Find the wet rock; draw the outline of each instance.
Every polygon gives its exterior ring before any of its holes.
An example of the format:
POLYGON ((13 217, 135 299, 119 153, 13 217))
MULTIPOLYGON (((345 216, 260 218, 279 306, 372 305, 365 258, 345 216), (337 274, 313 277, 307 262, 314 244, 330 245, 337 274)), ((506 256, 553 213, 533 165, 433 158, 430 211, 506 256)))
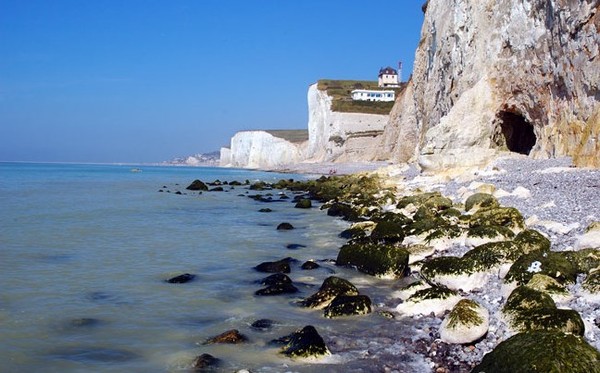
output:
POLYGON ((579 273, 588 273, 592 270, 600 267, 600 249, 586 248, 588 249, 584 249, 576 251, 570 251, 564 252, 565 257, 576 267, 579 273))
POLYGON ((286 248, 290 250, 294 250, 302 248, 306 248, 307 247, 306 245, 298 244, 290 244, 286 245, 286 248))
POLYGON ((249 188, 251 190, 255 190, 260 191, 268 189, 270 189, 270 187, 267 183, 260 181, 259 181, 250 185, 249 188))
POLYGON ((487 225, 503 226, 515 230, 524 229, 524 220, 522 215, 516 208, 510 207, 498 207, 496 208, 480 209, 470 217, 470 227, 484 226, 487 225))
POLYGON ((264 331, 272 328, 274 323, 273 320, 267 319, 259 319, 252 323, 251 326, 252 328, 257 330, 264 331))
POLYGON ((364 229, 353 227, 351 227, 341 232, 338 236, 341 238, 348 239, 348 240, 357 238, 361 238, 366 237, 366 234, 364 229))
POLYGON ((425 289, 418 290, 405 301, 396 307, 396 311, 407 316, 418 315, 428 315, 432 313, 439 317, 444 314, 444 312, 452 309, 461 299, 457 291, 440 286, 436 286, 425 289))
POLYGON ((228 183, 230 184, 228 185, 233 186, 240 186, 243 184, 240 182, 235 180, 228 183))
POLYGON ((294 228, 291 223, 283 222, 279 224, 276 229, 279 230, 290 230, 294 229, 294 228))
POLYGON ((467 198, 465 202, 465 211, 469 211, 473 209, 494 208, 500 207, 500 205, 496 198, 492 195, 487 193, 475 193, 467 198))
POLYGON ((314 327, 309 325, 300 330, 296 331, 289 336, 287 344, 282 349, 281 353, 289 357, 300 357, 304 358, 309 357, 319 357, 331 354, 326 345, 322 337, 318 333, 314 327))
POLYGON ((196 277, 196 275, 187 273, 186 273, 179 275, 166 280, 164 280, 168 283, 176 284, 180 284, 187 283, 193 281, 196 277))
POLYGON ((441 340, 447 343, 458 344, 464 344, 473 342, 481 338, 487 333, 489 326, 489 311, 473 300, 465 299, 461 299, 444 319, 439 330, 441 340))
POLYGON ((196 179, 187 187, 186 188, 187 190, 198 191, 208 191, 208 186, 203 182, 197 179, 196 179))
POLYGON ((549 276, 539 273, 535 273, 526 285, 527 287, 541 292, 549 295, 555 302, 559 301, 563 301, 570 297, 569 293, 565 286, 561 284, 553 278, 549 276))
POLYGON ((262 208, 264 209, 260 209, 259 212, 266 213, 272 212, 273 210, 269 208, 262 208))
POLYGON ((301 269, 306 270, 312 270, 316 269, 320 267, 319 264, 311 260, 309 260, 302 264, 301 269))
POLYGON ((371 240, 375 242, 390 243, 388 244, 398 243, 402 242, 405 236, 404 232, 403 225, 399 223, 388 221, 381 221, 377 223, 370 236, 371 240))
POLYGON ((329 305, 324 310, 324 316, 327 318, 332 318, 344 316, 371 314, 371 301, 369 297, 365 295, 339 295, 333 299, 329 305))
POLYGON ((514 282, 518 285, 523 285, 527 283, 535 273, 539 273, 547 275, 555 279, 562 284, 568 284, 575 283, 578 271, 577 267, 573 263, 569 261, 565 252, 535 252, 521 256, 511 267, 505 278, 506 283, 514 282))
POLYGON ((231 330, 227 331, 216 336, 208 339, 204 344, 237 344, 242 343, 247 341, 249 339, 243 335, 236 329, 231 330))
MULTIPOLYGON (((600 297, 600 266, 596 269, 591 271, 587 276, 582 284, 583 289, 590 293, 590 294, 594 296, 593 298, 600 297)), ((587 297, 591 300, 593 297, 587 297)))
POLYGON ((576 334, 583 335, 585 327, 582 319, 578 312, 570 309, 558 309, 550 296, 546 294, 524 286, 518 286, 511 294, 502 310, 510 326, 515 330, 520 332, 534 330, 552 330, 576 334))
POLYGON ((358 295, 359 293, 358 289, 350 282, 339 277, 331 276, 324 280, 324 281, 319 290, 319 291, 300 302, 301 305, 309 308, 322 309, 329 305, 334 298, 341 295, 358 295))
POLYGON ((290 268, 290 262, 294 260, 291 258, 285 258, 279 261, 271 262, 264 262, 253 268, 259 272, 272 273, 290 273, 291 269, 290 268))
POLYGON ((299 208, 306 209, 313 207, 312 206, 311 200, 306 198, 300 198, 295 205, 295 208, 299 208))
POLYGON ((408 272, 408 260, 409 254, 406 249, 397 247, 392 245, 366 243, 364 244, 346 244, 341 248, 336 261, 337 265, 348 266, 354 266, 360 271, 371 275, 380 277, 389 276, 396 278, 404 277, 408 272))
POLYGON ((600 352, 579 337, 574 335, 559 332, 539 331, 531 331, 515 335, 500 344, 491 352, 485 355, 481 363, 474 368, 473 373, 496 372, 512 372, 517 373, 540 372, 577 373, 600 372, 600 352))
POLYGON ((220 359, 214 357, 214 356, 205 353, 195 358, 192 364, 192 369, 196 372, 208 372, 213 370, 220 365, 220 359))
POLYGON ((341 217, 345 220, 353 222, 361 221, 358 211, 348 204, 338 202, 334 202, 327 210, 327 216, 334 216, 341 217))
POLYGON ((276 273, 274 274, 269 276, 265 278, 260 281, 261 284, 267 286, 282 284, 291 284, 292 280, 286 275, 282 273, 276 273))
POLYGON ((223 192, 224 190, 224 188, 220 186, 212 188, 208 191, 215 192, 223 192))
POLYGON ((276 284, 270 285, 263 289, 261 289, 255 292, 255 295, 262 296, 272 296, 284 294, 291 294, 296 293, 299 291, 293 284, 289 283, 280 283, 276 284))

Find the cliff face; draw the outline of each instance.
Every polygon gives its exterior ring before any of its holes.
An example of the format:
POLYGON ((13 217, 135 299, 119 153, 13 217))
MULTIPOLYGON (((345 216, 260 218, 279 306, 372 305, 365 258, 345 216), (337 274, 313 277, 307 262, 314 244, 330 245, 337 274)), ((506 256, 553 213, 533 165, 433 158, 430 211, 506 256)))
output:
POLYGON ((578 165, 600 167, 600 113, 598 85, 600 81, 599 36, 600 23, 599 0, 430 0, 427 5, 420 43, 416 52, 413 75, 406 90, 398 97, 383 137, 381 157, 403 162, 415 157, 426 170, 482 164, 502 150, 509 150, 536 157, 570 155, 578 165))
POLYGON ((237 167, 242 168, 264 168, 262 169, 276 168, 283 165, 301 162, 303 156, 305 147, 305 143, 293 143, 279 137, 274 136, 266 131, 243 131, 235 134, 231 140, 231 148, 221 148, 221 166, 237 167))
POLYGON ((315 162, 324 161, 331 162, 358 161, 371 160, 377 151, 378 143, 375 139, 381 136, 389 117, 388 115, 335 112, 331 110, 331 97, 324 91, 318 89, 316 83, 309 87, 307 98, 309 114, 308 126, 309 136, 307 148, 306 159, 315 162))

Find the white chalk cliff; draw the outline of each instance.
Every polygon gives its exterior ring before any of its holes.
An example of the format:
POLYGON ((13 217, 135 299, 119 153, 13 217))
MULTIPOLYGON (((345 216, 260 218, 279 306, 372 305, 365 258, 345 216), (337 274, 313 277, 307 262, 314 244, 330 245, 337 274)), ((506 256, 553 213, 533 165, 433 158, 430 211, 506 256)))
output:
POLYGON ((267 131, 242 131, 235 134, 231 140, 230 148, 222 148, 220 164, 223 166, 245 168, 260 168, 267 169, 280 167, 289 164, 299 163, 303 158, 305 143, 293 143, 279 137, 273 135, 267 131))
POLYGON ((440 169, 481 165, 502 151, 510 150, 535 157, 572 156, 576 165, 600 167, 600 94, 597 88, 600 82, 599 37, 600 21, 599 0, 429 0, 427 4, 420 42, 416 54, 413 74, 406 90, 398 97, 385 130, 378 158, 402 162, 416 160, 426 169, 440 169))

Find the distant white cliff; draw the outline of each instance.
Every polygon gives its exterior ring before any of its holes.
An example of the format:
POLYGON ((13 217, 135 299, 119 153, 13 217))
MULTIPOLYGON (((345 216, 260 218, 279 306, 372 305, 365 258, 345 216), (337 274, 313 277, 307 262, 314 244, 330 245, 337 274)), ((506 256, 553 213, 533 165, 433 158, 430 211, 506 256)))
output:
POLYGON ((308 130, 284 131, 244 131, 236 133, 231 140, 230 148, 221 148, 220 166, 230 167, 272 169, 303 162, 352 162, 369 161, 376 155, 379 140, 390 115, 340 112, 332 111, 332 99, 325 90, 319 90, 317 82, 309 87, 307 96, 309 116, 308 123, 308 130), (305 133, 305 139, 298 134, 305 133))

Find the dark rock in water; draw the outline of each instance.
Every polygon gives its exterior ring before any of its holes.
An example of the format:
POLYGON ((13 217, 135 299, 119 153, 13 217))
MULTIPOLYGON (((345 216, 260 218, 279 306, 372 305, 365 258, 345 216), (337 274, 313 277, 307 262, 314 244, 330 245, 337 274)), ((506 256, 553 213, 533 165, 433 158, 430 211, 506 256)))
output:
POLYGON ((347 204, 336 202, 331 205, 327 211, 327 216, 339 216, 346 220, 354 222, 360 221, 359 214, 353 207, 347 204))
POLYGON ((272 273, 290 273, 290 262, 294 260, 291 258, 285 258, 275 262, 264 262, 254 267, 257 271, 261 272, 272 273))
POLYGON ((201 181, 196 179, 186 188, 187 190, 200 191, 208 191, 208 186, 204 183, 201 181))
POLYGON ((347 239, 362 238, 366 236, 364 229, 358 228, 348 228, 340 233, 338 236, 341 238, 347 239))
POLYGON ((159 189, 158 192, 162 192, 161 193, 165 191, 163 189, 159 189))
POLYGON ((165 281, 168 283, 176 284, 180 284, 189 282, 193 281, 196 277, 196 275, 187 273, 184 273, 184 274, 176 276, 165 281))
POLYGON ((270 187, 267 183, 260 181, 250 185, 249 189, 252 190, 257 190, 261 191, 266 189, 270 189, 270 187))
POLYGON ((299 201, 295 204, 295 208, 300 208, 307 209, 312 207, 312 204, 310 199, 302 198, 304 199, 297 200, 299 201))
POLYGON ((215 187, 209 190, 212 192, 220 192, 224 191, 223 187, 219 186, 217 187, 215 187))
POLYGON ((398 243, 403 241, 405 234, 402 225, 398 223, 390 221, 381 221, 377 223, 377 224, 371 234, 371 240, 376 242, 391 243, 398 243))
POLYGON ((286 247, 287 249, 294 250, 302 248, 306 248, 307 247, 306 245, 298 244, 288 244, 286 247))
POLYGON ((207 340, 204 344, 237 344, 242 343, 247 341, 249 339, 243 335, 236 329, 232 329, 207 340))
POLYGON ((408 272, 408 258, 409 254, 406 249, 397 247, 392 245, 380 245, 365 243, 367 244, 346 244, 341 248, 336 261, 337 265, 354 266, 360 271, 375 276, 387 276, 391 275, 397 278, 405 277, 408 272))
POLYGON ((259 319, 251 324, 251 327, 258 330, 262 331, 267 330, 273 327, 274 322, 272 320, 268 319, 259 319))
POLYGON ((284 194, 280 194, 280 195, 279 199, 282 200, 286 200, 291 198, 288 195, 284 194))
POLYGON ((267 286, 275 285, 280 284, 291 284, 292 280, 286 275, 282 273, 276 273, 265 278, 260 281, 261 284, 267 286))
POLYGON ((357 288, 350 282, 344 279, 335 276, 331 276, 325 279, 318 292, 300 302, 300 305, 312 308, 321 309, 329 305, 329 303, 339 295, 358 295, 359 293, 357 288))
POLYGON ((205 353, 195 358, 192 364, 192 368, 193 368, 195 372, 204 372, 213 371, 220 363, 220 359, 214 357, 214 356, 205 353))
POLYGON ((282 349, 281 353, 290 357, 316 357, 324 355, 331 355, 322 337, 318 333, 314 327, 309 325, 300 330, 298 330, 291 334, 287 343, 282 349))
POLYGON ((241 182, 237 181, 234 180, 234 181, 229 182, 229 185, 232 186, 241 186, 242 184, 241 182))
POLYGON ((301 269, 306 270, 311 270, 316 269, 320 267, 317 263, 311 260, 309 260, 302 264, 301 269))
POLYGON ((259 212, 266 213, 272 212, 273 210, 269 208, 262 208, 264 209, 260 209, 259 212))
POLYGON ((178 191, 174 194, 178 195, 182 195, 182 192, 178 191))
POLYGON ((371 312, 371 302, 370 298, 364 295, 339 295, 324 309, 324 315, 326 318, 330 318, 353 315, 363 315, 371 312))
POLYGON ((277 227, 277 230, 291 230, 295 228, 292 225, 292 224, 286 222, 282 222, 284 223, 280 223, 277 227))
POLYGON ((281 283, 277 284, 274 284, 267 287, 259 290, 255 292, 255 295, 264 296, 271 296, 285 294, 292 294, 298 292, 298 290, 295 286, 290 283, 281 283))
POLYGON ((484 356, 480 364, 473 369, 472 373, 495 372, 512 372, 517 373, 540 372, 569 373, 600 372, 600 352, 586 342, 583 338, 570 334, 548 331, 531 331, 517 334, 500 343, 495 349, 484 356))

